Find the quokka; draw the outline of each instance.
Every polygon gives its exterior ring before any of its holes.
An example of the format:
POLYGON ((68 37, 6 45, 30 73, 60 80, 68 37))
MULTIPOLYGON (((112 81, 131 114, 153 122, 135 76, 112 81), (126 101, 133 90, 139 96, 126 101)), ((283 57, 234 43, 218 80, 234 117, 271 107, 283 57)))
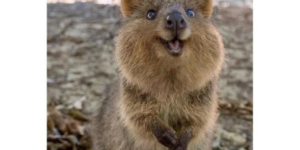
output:
POLYGON ((212 13, 212 0, 121 0, 121 9, 124 19, 116 45, 115 54, 119 71, 119 82, 111 88, 109 96, 103 103, 92 123, 92 141, 94 150, 206 150, 211 149, 214 128, 218 115, 217 86, 224 55, 224 50, 221 37, 209 19, 212 13))

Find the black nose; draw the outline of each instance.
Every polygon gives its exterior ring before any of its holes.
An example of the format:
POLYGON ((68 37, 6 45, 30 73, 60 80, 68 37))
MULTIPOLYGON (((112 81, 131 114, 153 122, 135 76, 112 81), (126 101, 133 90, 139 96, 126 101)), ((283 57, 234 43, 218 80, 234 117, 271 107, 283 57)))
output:
POLYGON ((171 13, 167 16, 166 23, 166 28, 170 30, 177 31, 186 27, 186 23, 184 18, 183 18, 182 14, 176 11, 171 13))

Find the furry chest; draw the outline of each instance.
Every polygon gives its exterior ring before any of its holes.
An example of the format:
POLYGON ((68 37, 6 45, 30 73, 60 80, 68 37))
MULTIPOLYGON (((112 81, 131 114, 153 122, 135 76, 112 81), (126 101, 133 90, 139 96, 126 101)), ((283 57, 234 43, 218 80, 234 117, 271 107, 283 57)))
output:
POLYGON ((161 118, 166 123, 174 128, 175 130, 180 128, 182 125, 182 123, 188 121, 193 113, 191 113, 192 109, 192 107, 190 107, 186 99, 182 98, 176 98, 178 99, 173 99, 165 102, 160 105, 159 113, 161 118))

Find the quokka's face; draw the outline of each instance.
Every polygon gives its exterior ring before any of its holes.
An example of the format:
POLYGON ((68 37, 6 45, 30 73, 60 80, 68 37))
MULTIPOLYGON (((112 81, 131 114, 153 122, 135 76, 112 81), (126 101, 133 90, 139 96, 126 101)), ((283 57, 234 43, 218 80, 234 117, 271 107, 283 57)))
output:
POLYGON ((150 47, 158 53, 158 54, 163 55, 180 56, 184 53, 185 49, 194 50, 192 49, 198 47, 189 45, 193 39, 199 43, 204 36, 206 36, 206 29, 209 25, 208 19, 211 13, 212 5, 211 0, 121 0, 121 9, 127 21, 127 28, 135 28, 130 30, 133 33, 126 33, 131 34, 136 37, 138 42, 142 42, 138 45, 150 45, 146 47, 150 50, 150 47))

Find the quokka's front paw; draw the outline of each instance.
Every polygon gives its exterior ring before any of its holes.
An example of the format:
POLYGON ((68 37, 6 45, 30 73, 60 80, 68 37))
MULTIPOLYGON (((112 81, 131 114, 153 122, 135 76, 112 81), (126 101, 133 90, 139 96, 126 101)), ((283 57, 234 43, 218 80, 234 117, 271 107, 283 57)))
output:
POLYGON ((183 133, 180 137, 178 141, 177 145, 170 149, 171 150, 187 150, 188 144, 190 142, 192 135, 193 134, 189 131, 187 131, 183 133))
POLYGON ((167 129, 159 128, 155 128, 154 127, 153 132, 159 142, 165 146, 169 148, 174 148, 172 147, 176 146, 177 142, 177 138, 176 133, 172 128, 165 128, 167 129))
POLYGON ((187 150, 188 144, 188 142, 186 141, 184 141, 181 139, 180 138, 176 146, 173 147, 168 150, 187 150))
POLYGON ((192 137, 192 132, 188 130, 187 131, 182 133, 179 138, 177 144, 177 145, 172 148, 169 149, 171 150, 187 150, 188 146, 189 143, 192 137))
POLYGON ((171 150, 187 150, 187 144, 182 144, 178 145, 170 149, 171 150))

